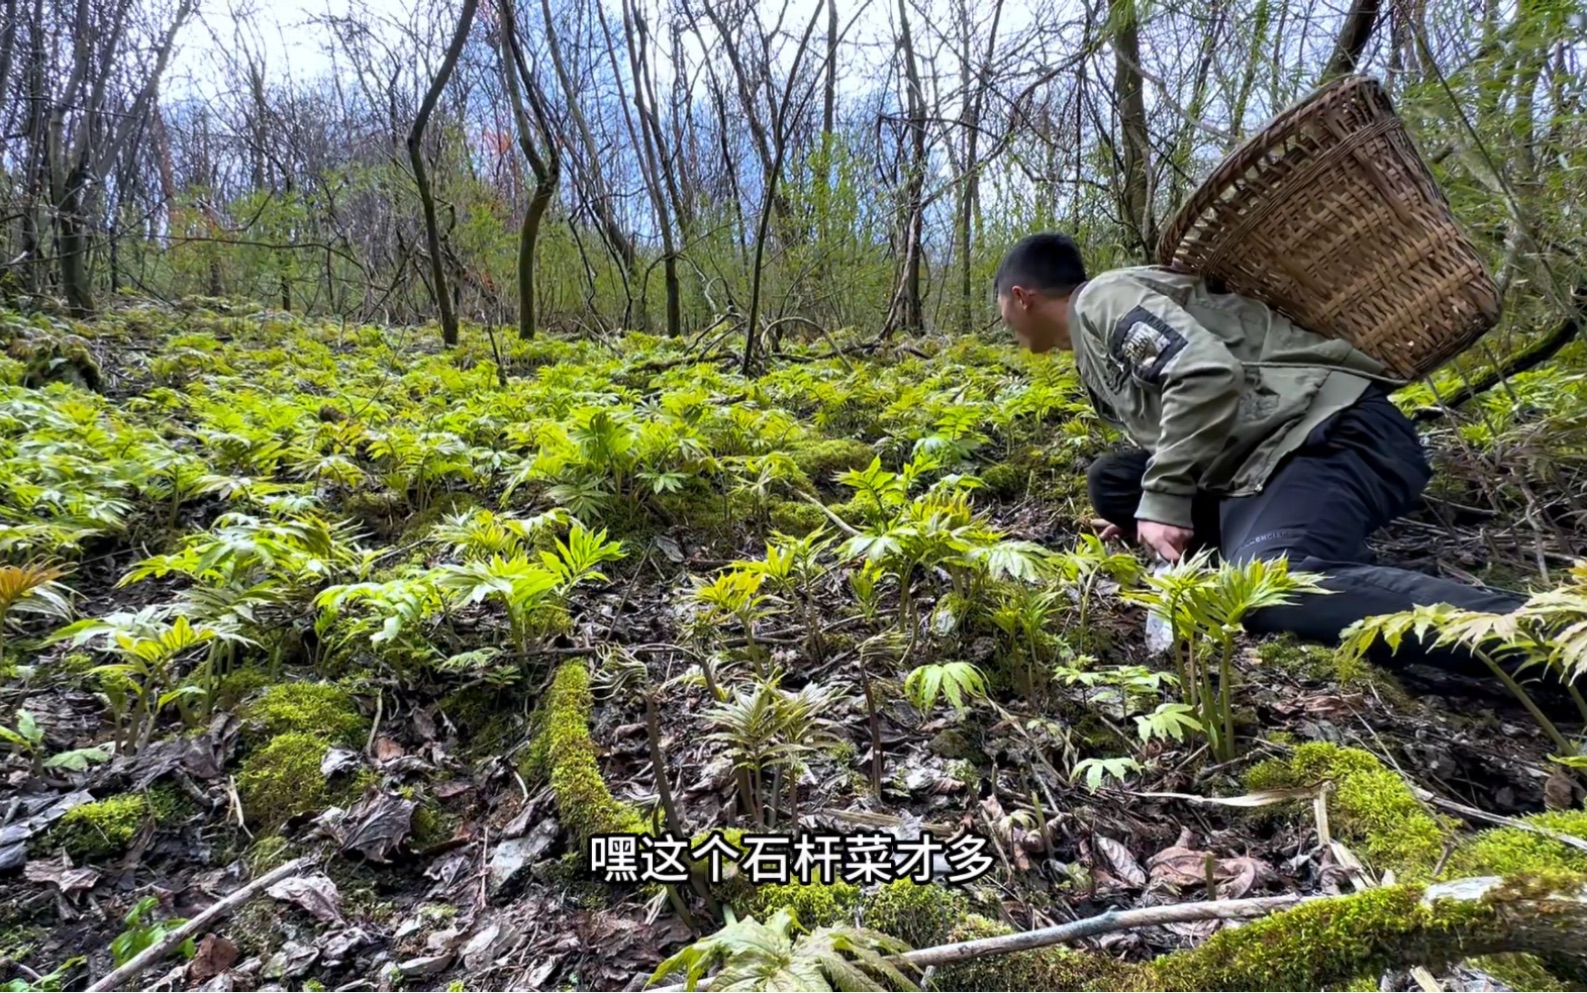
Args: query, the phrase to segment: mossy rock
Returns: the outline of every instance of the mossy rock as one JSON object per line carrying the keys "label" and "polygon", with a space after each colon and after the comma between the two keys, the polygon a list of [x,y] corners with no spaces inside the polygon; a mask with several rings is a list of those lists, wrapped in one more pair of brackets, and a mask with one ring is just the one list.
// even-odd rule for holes
{"label": "mossy rock", "polygon": [[944,943],[949,935],[972,911],[971,902],[963,893],[946,885],[936,884],[921,885],[909,879],[901,879],[883,886],[866,900],[862,920],[864,926],[898,938],[914,948],[922,948]]}
{"label": "mossy rock", "polygon": [[793,537],[803,537],[824,526],[830,526],[830,520],[819,508],[811,504],[799,501],[775,501],[770,506],[769,517],[771,529]]}
{"label": "mossy rock", "polygon": [[1005,499],[1012,499],[1025,495],[1029,487],[1030,471],[1011,464],[1000,463],[987,466],[976,473],[985,485],[987,491],[996,496]]}
{"label": "mossy rock", "polygon": [[291,733],[313,735],[328,745],[356,746],[362,744],[369,731],[369,721],[358,712],[353,697],[346,689],[330,683],[308,682],[293,682],[270,685],[260,697],[244,706],[239,716],[255,729],[249,736],[256,742]]}
{"label": "mossy rock", "polygon": [[562,826],[567,829],[581,850],[592,834],[643,833],[647,823],[635,808],[616,801],[603,779],[588,726],[594,709],[588,672],[582,662],[567,662],[558,669],[546,698],[543,725],[534,748],[530,749],[522,768],[526,775],[543,771],[552,788]]}
{"label": "mossy rock", "polygon": [[45,836],[43,847],[49,849],[62,848],[74,859],[81,862],[110,858],[125,850],[146,823],[159,817],[161,809],[169,815],[174,804],[168,794],[155,803],[144,793],[125,793],[73,807]]}
{"label": "mossy rock", "polygon": [[801,927],[807,930],[851,923],[861,900],[861,892],[857,886],[841,881],[829,884],[814,882],[807,884],[795,882],[786,884],[746,885],[747,895],[732,904],[741,917],[751,916],[763,922],[780,910],[788,909],[793,912]]}
{"label": "mossy rock", "polygon": [[871,445],[852,438],[821,438],[797,442],[788,448],[787,453],[795,463],[812,481],[822,484],[832,484],[834,475],[845,471],[865,469],[878,454]]}
{"label": "mossy rock", "polygon": [[267,828],[275,828],[295,815],[317,811],[335,803],[350,801],[373,777],[367,770],[341,785],[328,781],[321,771],[321,763],[331,747],[324,737],[311,733],[293,732],[277,736],[245,759],[238,774],[237,788],[245,816],[252,822]]}
{"label": "mossy rock", "polygon": [[1332,780],[1332,790],[1327,799],[1333,831],[1377,871],[1392,870],[1402,880],[1426,879],[1442,855],[1450,836],[1449,826],[1425,810],[1400,776],[1385,767],[1376,757],[1365,751],[1324,742],[1310,742],[1297,748],[1288,763],[1275,758],[1255,765],[1244,778],[1249,791],[1306,787]]}
{"label": "mossy rock", "polygon": [[53,383],[63,383],[81,389],[99,392],[103,390],[103,377],[98,363],[89,349],[89,342],[80,335],[40,332],[34,335],[14,338],[6,349],[9,357],[23,364],[22,385],[29,387],[40,387]]}

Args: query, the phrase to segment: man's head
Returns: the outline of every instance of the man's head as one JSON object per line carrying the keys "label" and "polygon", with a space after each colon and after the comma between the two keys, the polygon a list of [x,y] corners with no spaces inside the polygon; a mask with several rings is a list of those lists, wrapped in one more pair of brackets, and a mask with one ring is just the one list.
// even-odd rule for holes
{"label": "man's head", "polygon": [[1079,250],[1071,238],[1056,232],[1026,236],[1008,250],[994,277],[994,288],[1001,316],[1021,344],[1035,352],[1044,352],[1055,348],[1067,350],[1071,347],[1068,306],[1070,296],[1087,278]]}

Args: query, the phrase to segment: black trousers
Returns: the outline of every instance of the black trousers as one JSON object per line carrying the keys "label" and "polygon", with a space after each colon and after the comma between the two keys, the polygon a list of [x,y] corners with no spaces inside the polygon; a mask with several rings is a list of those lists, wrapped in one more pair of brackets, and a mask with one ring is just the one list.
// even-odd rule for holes
{"label": "black trousers", "polygon": [[[1431,469],[1413,425],[1375,385],[1358,402],[1323,423],[1282,463],[1259,494],[1234,498],[1199,492],[1193,504],[1195,546],[1217,548],[1226,561],[1241,562],[1287,555],[1291,569],[1322,573],[1331,595],[1296,596],[1296,604],[1253,611],[1244,624],[1253,633],[1291,632],[1308,642],[1337,643],[1340,630],[1365,616],[1403,611],[1415,605],[1446,603],[1474,611],[1507,612],[1525,601],[1520,595],[1477,588],[1426,574],[1377,564],[1366,540],[1373,532],[1414,507],[1430,478]],[[1149,456],[1145,451],[1132,450],[1099,458],[1087,473],[1093,509],[1133,541],[1141,480]],[[1398,668],[1427,665],[1471,676],[1492,678],[1487,666],[1461,649],[1434,649],[1407,636],[1397,653],[1380,644],[1372,653],[1373,661]]]}

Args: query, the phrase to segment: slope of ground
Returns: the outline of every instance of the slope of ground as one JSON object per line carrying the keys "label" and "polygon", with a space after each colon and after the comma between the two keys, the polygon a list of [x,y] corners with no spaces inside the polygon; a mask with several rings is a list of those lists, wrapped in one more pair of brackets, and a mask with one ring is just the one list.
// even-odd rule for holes
{"label": "slope of ground", "polygon": [[[763,919],[788,906],[804,928],[856,922],[923,947],[980,928],[1034,928],[1115,908],[1267,894],[1347,892],[1382,880],[1579,866],[1580,852],[1525,829],[1483,834],[1429,798],[1514,817],[1555,809],[1549,830],[1582,833],[1580,794],[1537,725],[1500,691],[1416,697],[1389,675],[1297,645],[1232,643],[1231,742],[1143,643],[1138,561],[1086,535],[1083,466],[1109,442],[1067,364],[987,341],[925,342],[880,349],[848,336],[788,348],[754,379],[707,353],[714,338],[520,342],[471,327],[459,352],[437,353],[433,330],[304,323],[290,315],[208,301],[176,309],[131,305],[89,327],[6,314],[13,345],[0,392],[0,550],[12,564],[0,592],[6,614],[0,718],[10,733],[0,870],[0,948],[17,988],[81,987],[247,878],[301,856],[313,865],[210,929],[202,943],[141,977],[180,989],[628,988],[733,911]],[[670,832],[703,847],[712,831],[778,832],[796,823],[810,835],[984,838],[984,871],[959,884],[774,885],[691,858],[680,883],[603,881],[612,832]],[[1468,504],[1529,500],[1525,465],[1497,491],[1473,495],[1470,467],[1525,429],[1490,422],[1486,436],[1444,430],[1446,480],[1426,511],[1384,537],[1385,551],[1426,569],[1520,579],[1503,519]],[[1136,962],[1207,939],[1216,921],[1133,930],[1090,942],[1109,961]],[[1570,552],[1568,498],[1537,509],[1525,548],[1557,580]],[[1329,783],[1334,845],[1322,844],[1306,798]],[[1531,962],[1486,963],[1495,973],[1547,982]],[[1260,807],[1197,802],[1258,791]],[[1009,989],[1008,971],[956,977]],[[1482,982],[1463,966],[1444,982]]]}

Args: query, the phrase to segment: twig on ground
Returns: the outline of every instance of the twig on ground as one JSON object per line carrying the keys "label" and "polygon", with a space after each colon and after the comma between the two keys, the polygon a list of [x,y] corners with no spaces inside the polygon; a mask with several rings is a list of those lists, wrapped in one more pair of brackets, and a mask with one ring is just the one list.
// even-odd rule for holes
{"label": "twig on ground", "polygon": [[158,942],[145,949],[124,965],[108,974],[87,988],[87,993],[105,993],[105,991],[136,988],[131,980],[164,957],[188,939],[204,930],[211,923],[225,916],[277,881],[288,877],[311,865],[314,860],[311,856],[293,860],[257,878],[228,895],[166,935]]}
{"label": "twig on ground", "polygon": [[[1196,902],[1109,912],[1070,923],[1034,930],[925,948],[892,956],[889,961],[896,966],[917,968],[938,967],[990,956],[1042,948],[1112,932],[1165,924],[1212,920],[1229,920],[1259,917],[1306,902],[1330,898],[1326,896],[1281,895],[1277,896]],[[650,993],[681,993],[685,987],[678,985],[656,989]],[[695,989],[709,990],[709,979],[704,979]]]}
{"label": "twig on ground", "polygon": [[1587,851],[1587,841],[1571,835],[1530,824],[1524,821],[1502,815],[1485,812],[1458,802],[1441,798],[1430,792],[1413,786],[1413,792],[1420,799],[1435,806],[1472,818],[1536,834],[1582,851]]}

